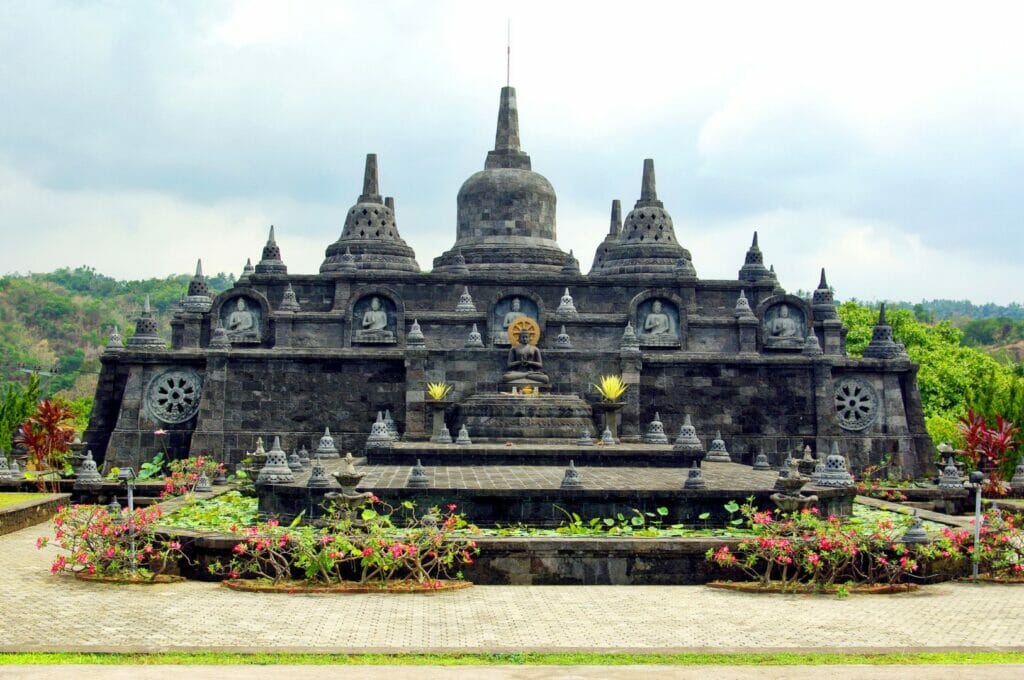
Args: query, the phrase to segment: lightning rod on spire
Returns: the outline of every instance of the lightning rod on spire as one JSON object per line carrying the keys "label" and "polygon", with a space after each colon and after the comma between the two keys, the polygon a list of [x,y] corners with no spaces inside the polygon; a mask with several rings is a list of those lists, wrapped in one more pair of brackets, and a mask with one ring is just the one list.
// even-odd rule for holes
{"label": "lightning rod on spire", "polygon": [[506,87],[510,86],[510,27],[511,23],[510,18],[507,21],[507,51],[506,58],[507,56],[506,65]]}

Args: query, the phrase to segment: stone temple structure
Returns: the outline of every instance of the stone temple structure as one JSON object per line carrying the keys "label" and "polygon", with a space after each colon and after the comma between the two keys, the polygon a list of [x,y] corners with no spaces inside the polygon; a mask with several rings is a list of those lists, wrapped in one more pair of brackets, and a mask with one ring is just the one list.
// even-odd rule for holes
{"label": "stone temple structure", "polygon": [[[834,440],[854,471],[889,454],[907,477],[932,471],[933,450],[924,425],[914,365],[881,317],[865,359],[847,357],[845,335],[823,270],[811,300],[787,294],[766,262],[755,234],[747,253],[736,252],[738,275],[729,281],[700,279],[696,261],[657,190],[654,160],[638,162],[638,198],[623,219],[618,199],[612,202],[610,226],[587,274],[556,239],[556,192],[521,146],[515,89],[502,88],[494,147],[458,191],[455,241],[425,272],[402,237],[394,199],[383,195],[377,155],[367,155],[363,185],[343,215],[343,228],[315,274],[289,271],[284,231],[271,230],[260,257],[230,289],[212,298],[200,268],[174,317],[170,347],[159,338],[148,305],[126,345],[111,343],[105,353],[87,440],[95,456],[112,464],[138,464],[159,449],[178,457],[205,451],[234,466],[256,447],[257,438],[280,438],[282,450],[315,449],[327,427],[340,450],[367,456],[371,465],[496,465],[551,464],[559,481],[570,457],[577,465],[672,466],[672,446],[641,441],[657,412],[665,432],[676,433],[689,415],[706,451],[714,438],[724,440],[733,462],[749,464],[763,451],[775,467],[793,450],[827,452]],[[620,375],[629,387],[618,406],[607,406],[592,386],[603,375]],[[400,437],[365,443],[379,412],[389,412]],[[430,442],[436,425],[469,433],[470,446]],[[441,381],[454,388],[442,402],[430,402],[425,385]],[[575,446],[583,433],[594,433],[599,446]],[[239,251],[240,263],[253,254]]]}

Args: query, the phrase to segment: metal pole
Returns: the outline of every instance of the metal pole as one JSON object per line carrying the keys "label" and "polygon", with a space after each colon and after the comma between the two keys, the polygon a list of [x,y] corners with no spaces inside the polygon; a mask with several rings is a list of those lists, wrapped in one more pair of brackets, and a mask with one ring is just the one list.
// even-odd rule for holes
{"label": "metal pole", "polygon": [[131,563],[130,567],[131,573],[134,577],[136,573],[136,548],[134,532],[134,512],[133,489],[133,484],[131,480],[127,481],[127,500],[129,512],[130,555]]}
{"label": "metal pole", "polygon": [[980,544],[981,506],[982,489],[980,481],[975,488],[975,512],[974,535],[974,548],[972,570],[972,578],[976,583],[978,579],[980,552]]}

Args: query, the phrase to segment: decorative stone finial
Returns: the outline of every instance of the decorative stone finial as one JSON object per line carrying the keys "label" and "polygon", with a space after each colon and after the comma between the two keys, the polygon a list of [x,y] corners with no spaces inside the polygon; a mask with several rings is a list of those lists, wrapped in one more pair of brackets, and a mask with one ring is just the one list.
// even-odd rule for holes
{"label": "decorative stone finial", "polygon": [[885,302],[880,305],[879,319],[872,332],[872,339],[863,351],[863,356],[867,358],[888,359],[901,358],[906,356],[905,348],[899,343],[894,341],[893,328],[886,322]]}
{"label": "decorative stone finial", "polygon": [[899,540],[902,543],[907,546],[918,545],[925,545],[929,544],[933,541],[924,528],[923,522],[919,516],[916,508],[912,513],[911,525],[905,532]]}
{"label": "decorative stone finial", "polygon": [[854,481],[847,468],[847,463],[845,457],[840,454],[837,441],[832,441],[830,452],[825,461],[824,470],[819,480],[815,481],[819,486],[836,487],[842,488],[854,486]]}
{"label": "decorative stone finial", "polygon": [[144,300],[143,311],[136,321],[136,327],[135,334],[128,340],[127,344],[128,348],[162,349],[166,347],[166,343],[158,333],[157,323],[152,314],[150,304],[149,296],[147,295]]}
{"label": "decorative stone finial", "polygon": [[401,437],[389,408],[385,410],[384,420],[393,441],[398,441]]}
{"label": "decorative stone finial", "polygon": [[603,446],[612,446],[616,444],[616,441],[611,431],[606,427],[602,433],[601,437],[601,441]]}
{"label": "decorative stone finial", "polygon": [[589,429],[582,430],[582,432],[576,442],[576,446],[586,447],[590,447],[594,446],[594,441],[593,441],[591,433]]}
{"label": "decorative stone finial", "polygon": [[663,424],[660,419],[660,414],[656,412],[653,419],[649,425],[647,430],[642,438],[645,443],[654,444],[670,444],[665,433]]}
{"label": "decorative stone finial", "polygon": [[302,463],[297,451],[293,449],[293,452],[288,456],[287,461],[289,469],[293,472],[300,472],[303,468]]}
{"label": "decorative stone finial", "polygon": [[[949,456],[939,478],[938,487],[945,490],[963,490],[963,481],[961,478],[953,456]],[[1017,490],[1014,486],[1014,479],[1024,489],[1024,475],[1018,476],[1020,473],[1024,473],[1024,470],[1020,464],[1016,470],[1010,487]]]}
{"label": "decorative stone finial", "polygon": [[410,488],[430,488],[430,479],[426,470],[418,458],[416,464],[411,468],[410,473],[407,479],[406,486]]}
{"label": "decorative stone finial", "polygon": [[373,202],[381,203],[381,198],[379,190],[378,171],[378,161],[376,153],[367,153],[365,161],[362,193],[358,199],[358,203]]}
{"label": "decorative stone finial", "polygon": [[198,493],[211,492],[213,489],[210,480],[205,471],[201,472],[193,490]]}
{"label": "decorative stone finial", "polygon": [[335,444],[334,440],[328,427],[325,427],[323,436],[320,438],[318,446],[315,452],[315,458],[319,459],[326,458],[336,458],[340,456]]}
{"label": "decorative stone finial", "polygon": [[739,272],[738,278],[742,281],[753,282],[772,278],[772,273],[763,265],[763,255],[758,244],[758,234],[756,230],[753,235],[751,246],[746,253],[744,263]]}
{"label": "decorative stone finial", "polygon": [[560,303],[556,310],[555,314],[570,315],[576,315],[577,311],[574,304],[574,301],[570,293],[568,288],[565,288],[564,294],[561,298]]}
{"label": "decorative stone finial", "polygon": [[278,309],[284,312],[296,312],[301,311],[301,307],[297,299],[297,297],[290,282],[289,281],[283,295],[282,301]]}
{"label": "decorative stone finial", "polygon": [[456,312],[465,313],[476,313],[476,308],[471,295],[468,289],[468,286],[464,286],[464,290],[460,296],[459,301],[455,309]]}
{"label": "decorative stone finial", "polygon": [[223,486],[228,484],[228,480],[226,474],[224,465],[218,465],[215,471],[214,476],[212,483],[215,486]]}
{"label": "decorative stone finial", "polygon": [[814,332],[809,332],[804,344],[802,351],[802,355],[813,356],[820,356],[824,354],[816,335]]}
{"label": "decorative stone finial", "polygon": [[695,460],[688,471],[687,479],[684,483],[684,489],[702,489],[706,488],[706,483],[703,477],[701,468]]}
{"label": "decorative stone finial", "polygon": [[287,274],[287,268],[281,258],[281,251],[276,242],[275,235],[275,227],[271,225],[269,231],[268,239],[262,251],[262,257],[259,263],[254,267],[255,273],[280,274]]}
{"label": "decorative stone finial", "polygon": [[331,481],[327,474],[326,469],[321,459],[317,457],[312,462],[311,474],[307,482],[307,487],[312,488],[326,488],[331,486]]}
{"label": "decorative stone finial", "polygon": [[414,319],[413,323],[406,337],[407,344],[411,346],[425,346],[425,338],[419,325],[418,320]]}
{"label": "decorative stone finial", "polygon": [[6,457],[2,449],[0,449],[0,481],[7,481],[11,479],[10,468]]}
{"label": "decorative stone finial", "polygon": [[95,489],[101,487],[103,483],[102,477],[99,473],[91,450],[88,450],[85,458],[82,462],[79,468],[74,485],[75,488],[83,489]]}
{"label": "decorative stone finial", "polygon": [[515,89],[511,87],[503,87],[501,91],[497,124],[494,150],[500,152],[516,152],[521,150],[520,145],[518,114]]}
{"label": "decorative stone finial", "polygon": [[122,338],[117,325],[112,325],[105,351],[117,351],[123,349],[124,345]]}
{"label": "decorative stone finial", "polygon": [[732,462],[731,457],[726,448],[726,445],[721,436],[721,432],[717,431],[715,436],[710,445],[705,460],[711,462]]}
{"label": "decorative stone finial", "polygon": [[461,249],[456,249],[452,257],[452,261],[447,270],[451,273],[458,275],[464,275],[469,273],[469,269],[467,265],[467,261],[462,253]]}
{"label": "decorative stone finial", "polygon": [[370,433],[366,443],[366,448],[386,448],[391,446],[392,438],[389,430],[384,420],[382,411],[378,411],[376,421],[372,424]]}
{"label": "decorative stone finial", "polygon": [[565,471],[563,478],[559,488],[571,490],[584,488],[581,476],[577,469],[575,468],[574,461],[570,460],[568,466]]}
{"label": "decorative stone finial", "polygon": [[696,429],[692,423],[692,419],[690,413],[684,413],[684,421],[680,428],[679,433],[673,444],[673,452],[679,455],[682,460],[684,465],[688,465],[692,462],[700,461],[704,456],[704,447],[697,435]]}
{"label": "decorative stone finial", "polygon": [[356,258],[352,253],[350,247],[346,246],[345,252],[339,257],[338,271],[342,273],[355,273],[358,269]]}
{"label": "decorative stone finial", "polygon": [[287,453],[281,448],[280,437],[275,435],[271,449],[266,455],[266,462],[259,472],[256,482],[258,484],[271,484],[290,483],[294,482],[294,476],[288,464]]}
{"label": "decorative stone finial", "polygon": [[212,302],[208,283],[203,275],[201,259],[198,259],[194,276],[190,281],[186,295],[182,298],[181,305],[182,310],[188,312],[204,312],[209,311]]}
{"label": "decorative stone finial", "polygon": [[838,319],[838,314],[835,306],[833,292],[829,287],[826,278],[825,269],[822,267],[818,288],[813,291],[811,304],[813,316],[816,320],[833,319]]}
{"label": "decorative stone finial", "polygon": [[474,323],[464,345],[467,348],[480,348],[484,347],[484,344],[476,323]]}
{"label": "decorative stone finial", "polygon": [[570,337],[566,331],[564,323],[561,327],[559,332],[555,339],[554,345],[556,349],[571,349],[573,346]]}
{"label": "decorative stone finial", "polygon": [[755,457],[752,468],[758,471],[768,471],[772,470],[768,457],[763,450],[760,450]]}
{"label": "decorative stone finial", "polygon": [[[25,480],[25,476],[17,460],[12,457],[10,463],[8,475],[11,482],[18,483]],[[0,479],[3,479],[3,471],[0,469]],[[2,452],[0,452],[0,458],[4,457],[3,456]]]}
{"label": "decorative stone finial", "polygon": [[238,280],[240,282],[247,282],[255,270],[251,262],[251,258],[247,258],[242,271],[241,275]]}
{"label": "decorative stone finial", "polygon": [[581,273],[578,260],[575,257],[571,248],[569,252],[566,256],[561,271],[564,274],[572,275]]}
{"label": "decorative stone finial", "polygon": [[460,428],[455,442],[456,445],[464,446],[468,446],[472,444],[468,431],[464,423]]}
{"label": "decorative stone finial", "polygon": [[639,341],[637,337],[633,326],[631,320],[629,320],[624,330],[620,344],[620,349],[624,351],[632,351],[639,352]]}
{"label": "decorative stone finial", "polygon": [[734,311],[734,315],[736,318],[749,319],[756,319],[756,318],[745,295],[745,290],[741,289],[739,296],[737,299]]}
{"label": "decorative stone finial", "polygon": [[228,337],[222,321],[219,317],[213,320],[213,326],[210,339],[208,346],[209,349],[220,350],[230,349],[231,343]]}
{"label": "decorative stone finial", "polygon": [[[1017,493],[1024,491],[1024,458],[1022,458],[1019,464],[1016,466],[1014,474],[1010,482],[1011,489]],[[962,487],[958,473],[952,458],[952,456],[949,461],[957,480],[958,484]],[[949,466],[942,472],[944,477],[949,469]],[[944,488],[940,478],[940,488]]]}
{"label": "decorative stone finial", "polygon": [[442,425],[439,432],[436,436],[437,437],[432,439],[435,443],[448,444],[454,443],[451,437],[450,432],[446,425]]}

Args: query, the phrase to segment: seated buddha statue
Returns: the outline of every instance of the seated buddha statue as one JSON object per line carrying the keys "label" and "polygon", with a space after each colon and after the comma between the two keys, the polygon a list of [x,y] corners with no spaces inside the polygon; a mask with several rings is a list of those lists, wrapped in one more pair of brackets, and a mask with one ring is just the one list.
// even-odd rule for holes
{"label": "seated buddha statue", "polygon": [[523,384],[550,384],[550,379],[542,370],[543,364],[540,350],[534,345],[529,344],[530,334],[528,330],[524,330],[519,333],[518,343],[509,350],[507,370],[503,375],[503,380],[510,383]]}

